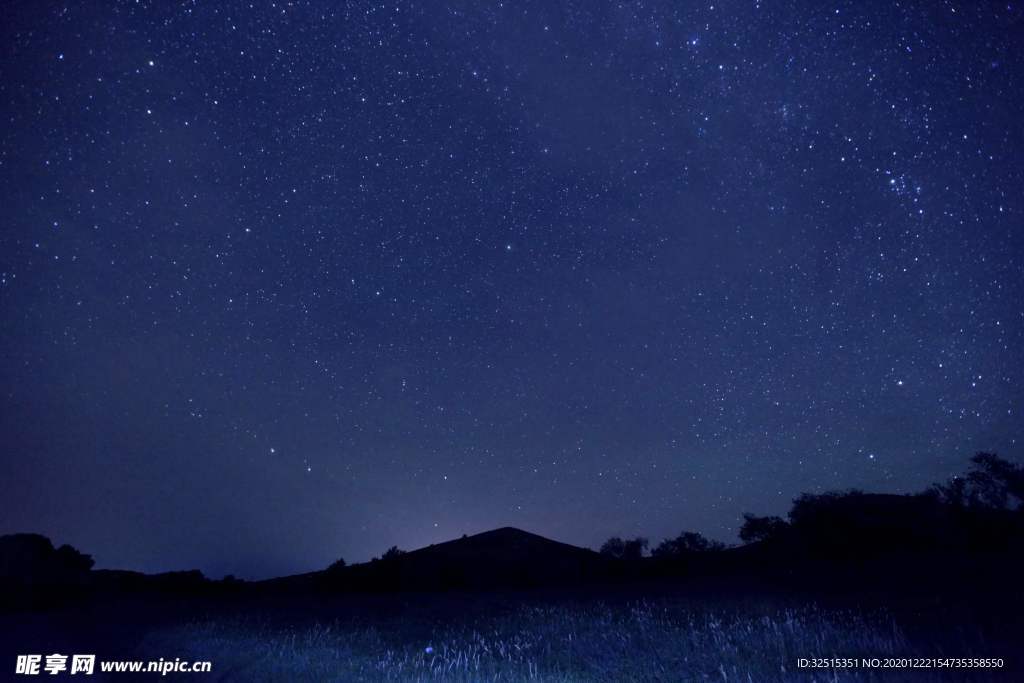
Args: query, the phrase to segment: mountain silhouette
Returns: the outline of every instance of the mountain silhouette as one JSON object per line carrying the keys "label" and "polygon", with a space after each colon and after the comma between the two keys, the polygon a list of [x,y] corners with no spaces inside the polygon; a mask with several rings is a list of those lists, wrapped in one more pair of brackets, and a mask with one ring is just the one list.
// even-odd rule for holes
{"label": "mountain silhouette", "polygon": [[382,558],[333,570],[326,570],[263,582],[269,587],[327,587],[340,590],[391,589],[413,589],[417,590],[470,588],[474,589],[543,586],[562,584],[599,579],[609,575],[613,562],[591,550],[556,541],[512,527],[505,527],[401,553],[391,553]]}

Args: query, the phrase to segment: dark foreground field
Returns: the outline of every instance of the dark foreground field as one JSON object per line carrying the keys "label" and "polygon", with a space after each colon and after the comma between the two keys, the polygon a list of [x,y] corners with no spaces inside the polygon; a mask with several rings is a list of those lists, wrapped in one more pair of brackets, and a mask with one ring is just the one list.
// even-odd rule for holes
{"label": "dark foreground field", "polygon": [[[168,674],[168,678],[232,681],[920,681],[1019,680],[1021,625],[1013,606],[981,594],[956,600],[917,597],[887,604],[876,596],[819,599],[795,594],[766,596],[753,591],[742,596],[652,586],[552,592],[463,592],[369,596],[239,596],[213,599],[88,601],[71,608],[3,616],[4,655],[15,644],[17,652],[95,652],[100,659],[212,661],[210,674]],[[1006,663],[1002,670],[862,668],[860,658],[877,658],[882,668],[889,658],[1001,657]],[[799,666],[799,659],[856,657],[858,667],[815,670]],[[97,674],[92,680],[159,679],[160,674]]]}

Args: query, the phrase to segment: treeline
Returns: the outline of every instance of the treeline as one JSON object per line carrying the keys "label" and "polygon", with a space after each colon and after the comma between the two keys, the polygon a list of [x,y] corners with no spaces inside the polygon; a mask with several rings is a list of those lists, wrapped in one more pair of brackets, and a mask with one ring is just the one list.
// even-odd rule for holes
{"label": "treeline", "polygon": [[877,494],[854,490],[802,495],[795,500],[786,518],[745,513],[738,535],[744,545],[731,547],[688,530],[655,546],[648,555],[649,541],[645,538],[611,538],[600,547],[601,555],[627,562],[650,560],[670,563],[695,560],[728,550],[771,552],[801,558],[812,556],[846,559],[867,558],[881,554],[923,554],[946,551],[988,553],[1020,550],[1024,541],[1024,467],[984,451],[971,458],[969,471],[917,494],[905,495]]}

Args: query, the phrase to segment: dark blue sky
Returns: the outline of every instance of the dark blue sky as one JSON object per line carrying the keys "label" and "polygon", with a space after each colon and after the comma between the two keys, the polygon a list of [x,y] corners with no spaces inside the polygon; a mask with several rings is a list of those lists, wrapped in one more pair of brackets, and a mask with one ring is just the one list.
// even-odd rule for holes
{"label": "dark blue sky", "polygon": [[1021,6],[986,2],[526,2],[493,3],[188,2],[8,3],[2,27],[0,161],[0,466],[0,532],[38,531],[94,554],[100,566],[261,576],[319,568],[338,556],[360,561],[392,545],[410,548],[507,524],[586,546],[615,534],[667,537],[685,529],[732,541],[742,512],[783,513],[798,493],[843,487],[910,492],[962,470],[976,449],[1020,459],[1024,317],[1024,107]]}

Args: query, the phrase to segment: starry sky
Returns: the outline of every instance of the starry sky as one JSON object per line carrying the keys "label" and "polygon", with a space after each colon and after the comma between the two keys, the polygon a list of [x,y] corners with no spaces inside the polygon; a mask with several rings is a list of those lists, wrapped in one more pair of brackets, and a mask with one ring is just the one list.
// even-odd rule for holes
{"label": "starry sky", "polygon": [[0,532],[36,531],[94,554],[99,566],[259,577],[321,568],[339,556],[361,562],[393,545],[409,549],[507,524],[592,548],[611,535],[672,536],[685,529],[733,542],[743,512],[782,514],[799,493],[851,487],[911,492],[963,470],[976,449],[1020,459],[1024,325],[1024,51],[1024,7],[1015,2],[861,1],[548,2],[65,2],[7,2],[0,28],[0,206]]}

